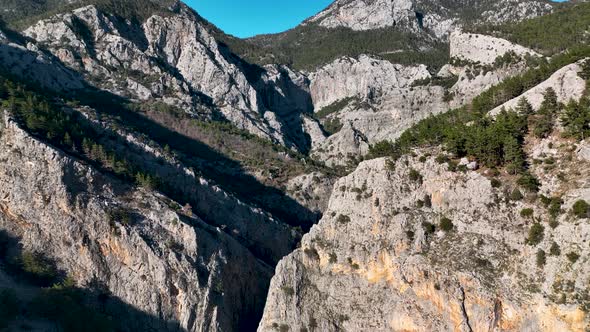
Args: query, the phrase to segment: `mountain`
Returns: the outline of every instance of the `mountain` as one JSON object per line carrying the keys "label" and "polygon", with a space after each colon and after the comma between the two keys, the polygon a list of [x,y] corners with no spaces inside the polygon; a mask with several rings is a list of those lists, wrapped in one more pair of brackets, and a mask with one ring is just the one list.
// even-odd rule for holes
{"label": "mountain", "polygon": [[395,63],[414,64],[420,63],[439,68],[448,61],[448,47],[446,42],[450,33],[456,27],[518,21],[549,13],[557,5],[550,1],[480,1],[455,1],[373,0],[353,1],[340,0],[333,3],[323,11],[307,20],[300,26],[281,34],[258,36],[248,40],[259,47],[255,49],[236,47],[238,53],[251,61],[265,63],[269,61],[280,61],[292,64],[296,69],[312,70],[343,56],[356,57],[361,54],[377,56]]}
{"label": "mountain", "polygon": [[[336,183],[324,218],[303,238],[301,247],[280,262],[274,276],[259,331],[283,330],[362,331],[384,330],[401,331],[494,330],[529,331],[582,331],[588,328],[587,245],[590,200],[587,175],[590,170],[587,135],[590,131],[590,105],[587,88],[590,77],[590,50],[588,46],[562,41],[568,51],[555,53],[549,61],[538,59],[535,51],[489,36],[454,32],[451,36],[451,62],[442,72],[461,70],[461,76],[478,76],[471,71],[488,71],[478,80],[498,74],[493,68],[520,53],[530,57],[522,72],[485,88],[463,107],[424,119],[403,132],[396,140],[380,142],[369,147],[369,155],[353,172]],[[571,29],[587,10],[588,4],[575,4],[554,14],[516,24],[491,28],[496,34],[513,40],[525,36],[535,41],[554,40],[551,32],[535,30],[535,34],[525,34],[547,22],[560,23],[554,30]],[[584,28],[578,24],[574,34],[584,35]],[[495,51],[512,49],[499,58]],[[478,90],[472,83],[460,89]],[[452,89],[460,87],[461,78]]]}
{"label": "mountain", "polygon": [[453,330],[581,330],[587,323],[587,190],[589,121],[586,82],[590,76],[589,50],[586,44],[587,3],[556,4],[542,1],[338,1],[291,31],[243,40],[229,36],[180,1],[29,0],[1,3],[0,52],[0,308],[0,329],[130,331]]}

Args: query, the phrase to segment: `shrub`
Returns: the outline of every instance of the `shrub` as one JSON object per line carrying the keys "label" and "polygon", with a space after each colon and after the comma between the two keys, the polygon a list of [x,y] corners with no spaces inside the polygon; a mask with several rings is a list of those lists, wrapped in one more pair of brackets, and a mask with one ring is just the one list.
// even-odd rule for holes
{"label": "shrub", "polygon": [[524,197],[523,195],[518,188],[516,188],[511,192],[510,196],[510,200],[515,201],[519,201],[523,199]]}
{"label": "shrub", "polygon": [[410,169],[409,175],[409,179],[414,182],[421,184],[423,180],[423,177],[418,171],[414,169]]}
{"label": "shrub", "polygon": [[528,234],[527,243],[532,246],[538,245],[543,239],[544,237],[544,228],[540,223],[536,223],[531,226],[531,227]]}
{"label": "shrub", "polygon": [[351,220],[349,216],[345,215],[339,215],[337,219],[337,223],[338,222],[342,224],[345,224],[350,222]]}
{"label": "shrub", "polygon": [[590,205],[584,200],[579,200],[574,203],[572,210],[574,215],[580,219],[584,218],[588,218],[588,217],[590,213]]}
{"label": "shrub", "polygon": [[549,213],[551,217],[556,218],[558,217],[561,212],[561,207],[563,203],[562,199],[558,197],[554,197],[550,199],[549,208]]}
{"label": "shrub", "polygon": [[36,284],[46,287],[51,285],[57,281],[58,273],[53,263],[42,254],[25,251],[21,255],[19,261],[21,270],[25,273],[26,277]]}
{"label": "shrub", "polygon": [[293,296],[294,294],[294,289],[291,287],[286,286],[282,286],[281,288],[283,292],[284,292],[286,296]]}
{"label": "shrub", "polygon": [[533,216],[534,212],[534,210],[530,208],[524,208],[526,209],[522,209],[520,212],[521,217],[525,218],[529,218]]}
{"label": "shrub", "polygon": [[305,248],[304,251],[307,257],[313,260],[320,260],[320,258],[319,254],[315,248],[311,247],[312,248]]}
{"label": "shrub", "polygon": [[[126,225],[130,224],[132,220],[130,212],[127,209],[123,208],[116,208],[112,210],[110,210],[108,215],[109,219],[110,222],[114,222],[117,221],[124,225]],[[180,205],[175,204],[178,205],[178,209],[181,209]]]}
{"label": "shrub", "polygon": [[577,262],[580,257],[580,255],[578,253],[574,252],[569,252],[566,256],[571,263],[573,263]]}
{"label": "shrub", "polygon": [[329,254],[329,262],[332,263],[336,263],[337,261],[337,255],[333,252]]}
{"label": "shrub", "polygon": [[546,263],[546,254],[544,250],[539,249],[536,255],[536,263],[538,267],[541,267],[545,265]]}
{"label": "shrub", "polygon": [[448,232],[452,230],[454,226],[453,223],[449,218],[443,217],[440,221],[440,227],[442,231]]}
{"label": "shrub", "polygon": [[449,160],[449,158],[445,155],[441,154],[436,157],[435,160],[438,164],[443,164],[448,162]]}
{"label": "shrub", "polygon": [[435,225],[429,222],[424,221],[422,224],[422,226],[426,234],[431,234],[435,233],[436,229]]}
{"label": "shrub", "polygon": [[495,178],[492,178],[490,181],[492,188],[497,188],[501,187],[502,184],[501,181]]}
{"label": "shrub", "polygon": [[561,254],[561,250],[559,246],[556,242],[553,242],[549,250],[549,254],[552,256],[559,256]]}
{"label": "shrub", "polygon": [[540,185],[540,181],[539,183],[538,179],[528,172],[526,172],[518,179],[517,183],[523,188],[528,191],[533,192],[538,192]]}

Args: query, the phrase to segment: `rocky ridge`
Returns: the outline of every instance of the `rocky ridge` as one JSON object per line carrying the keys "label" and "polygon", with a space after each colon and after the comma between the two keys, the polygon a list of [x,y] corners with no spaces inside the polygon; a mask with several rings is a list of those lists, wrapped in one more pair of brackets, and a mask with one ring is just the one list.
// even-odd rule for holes
{"label": "rocky ridge", "polygon": [[98,88],[107,90],[121,96],[144,101],[161,101],[181,108],[195,115],[210,117],[221,116],[241,128],[289,147],[305,151],[311,143],[304,136],[301,125],[303,114],[310,111],[310,106],[305,77],[282,66],[271,66],[265,69],[244,63],[227,49],[220,46],[202,23],[202,19],[184,4],[176,3],[166,16],[154,15],[140,25],[122,19],[114,15],[102,12],[92,5],[81,8],[40,21],[24,31],[25,35],[46,46],[51,53],[72,70],[83,73],[85,79]]}
{"label": "rocky ridge", "polygon": [[[482,92],[508,78],[526,70],[527,58],[540,56],[535,52],[502,39],[456,31],[450,35],[452,63],[443,67],[436,75],[431,74],[425,66],[406,66],[394,65],[384,60],[378,60],[364,55],[357,59],[341,58],[309,75],[311,96],[316,112],[321,112],[325,108],[340,102],[346,102],[342,107],[323,117],[322,123],[335,120],[343,126],[340,130],[312,148],[312,155],[330,165],[346,165],[366,155],[371,145],[384,140],[394,141],[407,129],[422,119],[465,105]],[[504,58],[507,54],[511,55],[511,60],[499,65],[494,65],[497,59]],[[446,88],[434,80],[441,78],[451,83]]]}
{"label": "rocky ridge", "polygon": [[416,33],[421,30],[425,29],[432,32],[435,38],[446,38],[453,28],[457,27],[464,23],[469,10],[474,11],[479,23],[495,23],[512,22],[543,15],[552,11],[552,6],[549,2],[539,1],[518,1],[514,0],[492,1],[485,1],[475,4],[468,1],[461,1],[454,4],[420,0],[366,0],[360,1],[338,0],[320,13],[306,21],[306,24],[315,23],[327,28],[345,27],[354,30],[369,30],[394,27]]}

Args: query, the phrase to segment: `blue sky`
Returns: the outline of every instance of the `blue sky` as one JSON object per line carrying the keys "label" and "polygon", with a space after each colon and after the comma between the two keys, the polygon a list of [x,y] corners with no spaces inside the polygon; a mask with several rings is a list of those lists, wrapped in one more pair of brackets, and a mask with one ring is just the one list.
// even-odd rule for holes
{"label": "blue sky", "polygon": [[333,0],[185,0],[186,3],[193,8],[202,16],[219,27],[227,33],[239,37],[250,37],[258,34],[282,32],[294,27],[300,23],[305,19],[315,14],[328,6]]}

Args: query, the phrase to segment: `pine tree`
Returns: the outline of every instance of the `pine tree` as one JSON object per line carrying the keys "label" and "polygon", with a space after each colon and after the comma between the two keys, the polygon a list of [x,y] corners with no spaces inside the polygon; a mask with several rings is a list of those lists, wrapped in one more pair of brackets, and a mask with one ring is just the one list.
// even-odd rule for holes
{"label": "pine tree", "polygon": [[526,159],[525,154],[521,146],[516,138],[510,136],[505,138],[503,147],[504,153],[504,160],[507,165],[507,171],[512,174],[517,174],[523,171],[525,165]]}
{"label": "pine tree", "polygon": [[576,138],[583,140],[590,135],[590,102],[587,98],[583,98],[579,103],[573,100],[568,103],[561,117],[561,122],[565,129],[567,135]]}
{"label": "pine tree", "polygon": [[519,114],[522,115],[526,116],[530,115],[534,113],[532,106],[525,97],[522,97],[519,101],[516,109]]}

